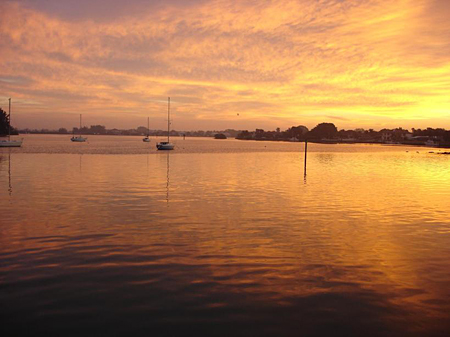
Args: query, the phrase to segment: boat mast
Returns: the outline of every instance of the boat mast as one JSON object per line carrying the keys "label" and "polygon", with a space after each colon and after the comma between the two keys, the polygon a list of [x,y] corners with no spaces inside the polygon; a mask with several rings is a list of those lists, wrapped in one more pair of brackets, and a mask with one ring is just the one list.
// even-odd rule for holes
{"label": "boat mast", "polygon": [[80,114],[80,122],[79,135],[80,139],[81,137],[81,132],[82,118],[82,114]]}
{"label": "boat mast", "polygon": [[168,144],[170,141],[170,97],[168,97]]}
{"label": "boat mast", "polygon": [[10,117],[11,113],[11,98],[9,98],[9,104],[8,121],[8,141],[10,141],[11,127],[11,115]]}
{"label": "boat mast", "polygon": [[149,118],[148,116],[148,121],[147,134],[147,139],[149,136]]}

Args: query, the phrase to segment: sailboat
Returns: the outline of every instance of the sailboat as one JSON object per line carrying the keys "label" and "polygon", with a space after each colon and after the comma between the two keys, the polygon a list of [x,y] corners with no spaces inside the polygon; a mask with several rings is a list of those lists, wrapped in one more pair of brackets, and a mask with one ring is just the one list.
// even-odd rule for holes
{"label": "sailboat", "polygon": [[149,133],[149,116],[148,118],[148,122],[147,133],[146,137],[143,138],[143,141],[146,142],[150,142]]}
{"label": "sailboat", "polygon": [[174,145],[170,143],[170,97],[168,97],[168,129],[167,142],[158,142],[156,146],[158,150],[172,150],[174,149]]}
{"label": "sailboat", "polygon": [[82,137],[81,134],[82,117],[81,113],[80,116],[80,121],[79,136],[72,135],[74,136],[71,139],[72,142],[84,142],[88,139],[86,137]]}
{"label": "sailboat", "polygon": [[0,147],[21,147],[23,140],[11,140],[11,122],[10,124],[11,118],[11,98],[9,98],[9,103],[8,122],[8,139],[6,140],[0,140]]}

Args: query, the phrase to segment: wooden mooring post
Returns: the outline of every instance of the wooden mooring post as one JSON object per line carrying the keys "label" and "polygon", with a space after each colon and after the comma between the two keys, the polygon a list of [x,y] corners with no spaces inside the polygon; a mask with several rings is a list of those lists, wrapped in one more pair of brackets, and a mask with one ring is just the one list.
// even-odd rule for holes
{"label": "wooden mooring post", "polygon": [[304,175],[306,178],[307,170],[307,150],[308,142],[306,138],[305,143],[304,147],[305,145],[304,161]]}

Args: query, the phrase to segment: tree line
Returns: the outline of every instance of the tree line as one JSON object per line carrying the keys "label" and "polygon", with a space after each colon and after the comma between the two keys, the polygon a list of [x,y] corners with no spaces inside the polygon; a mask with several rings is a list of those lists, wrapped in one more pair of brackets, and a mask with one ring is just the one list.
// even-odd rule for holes
{"label": "tree line", "polygon": [[238,134],[237,139],[243,139],[247,140],[251,139],[258,140],[288,140],[295,141],[314,140],[333,139],[337,136],[338,132],[336,126],[332,123],[320,123],[310,131],[306,126],[301,125],[297,126],[293,126],[285,131],[281,131],[278,127],[276,131],[265,131],[262,129],[257,129],[253,132],[249,132],[247,129]]}
{"label": "tree line", "polygon": [[[324,122],[319,124],[310,130],[305,125],[293,126],[284,131],[279,128],[273,131],[266,131],[262,129],[257,129],[254,131],[227,129],[222,131],[181,131],[171,130],[169,135],[174,136],[203,137],[214,137],[215,134],[222,133],[229,137],[233,137],[244,140],[265,140],[288,141],[304,141],[306,140],[320,142],[366,142],[370,143],[385,142],[394,142],[419,145],[431,141],[441,145],[450,146],[450,131],[442,128],[412,129],[412,132],[401,127],[394,129],[383,129],[379,131],[372,129],[365,130],[361,128],[351,130],[339,129],[332,123],[328,123]],[[49,129],[33,130],[28,129],[18,130],[11,126],[11,134],[26,133],[78,134],[93,135],[134,135],[136,136],[148,134],[151,136],[166,136],[168,131],[160,130],[149,130],[145,127],[141,126],[135,129],[119,130],[121,129],[107,129],[102,125],[91,125],[90,127],[74,128],[70,132],[65,128],[60,128],[57,130],[47,130]],[[9,130],[9,116],[5,111],[0,108],[0,136],[4,136],[8,134]]]}
{"label": "tree line", "polygon": [[10,117],[1,107],[0,110],[0,136],[5,136],[9,134],[10,131],[11,135],[17,135],[18,133],[18,131],[12,126],[10,126]]}
{"label": "tree line", "polygon": [[440,128],[412,129],[412,132],[401,127],[394,129],[383,129],[377,132],[373,129],[365,130],[361,128],[351,130],[339,129],[332,123],[321,123],[310,130],[305,126],[301,125],[292,127],[282,132],[278,127],[276,131],[266,131],[259,129],[252,131],[245,130],[239,133],[236,138],[244,140],[268,140],[291,141],[306,141],[304,140],[319,142],[365,142],[369,143],[386,142],[394,142],[417,145],[421,145],[427,142],[433,142],[437,145],[450,145],[450,131]]}

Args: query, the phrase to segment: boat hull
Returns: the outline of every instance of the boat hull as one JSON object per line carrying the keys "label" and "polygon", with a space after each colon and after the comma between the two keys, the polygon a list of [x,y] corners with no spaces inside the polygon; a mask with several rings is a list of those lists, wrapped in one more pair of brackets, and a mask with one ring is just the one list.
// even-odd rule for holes
{"label": "boat hull", "polygon": [[87,138],[79,137],[72,137],[71,140],[73,142],[86,142],[87,140]]}
{"label": "boat hull", "polygon": [[23,141],[21,140],[1,140],[0,143],[0,147],[21,147]]}
{"label": "boat hull", "polygon": [[170,143],[164,142],[160,143],[159,142],[156,146],[157,149],[160,150],[172,150],[174,149],[174,145]]}
{"label": "boat hull", "polygon": [[143,142],[150,142],[150,140],[147,136],[146,138],[143,138]]}

